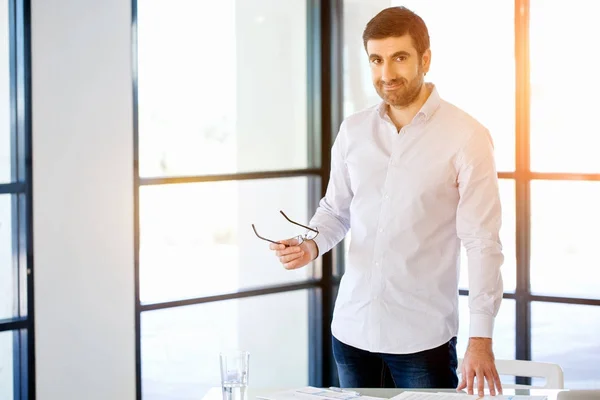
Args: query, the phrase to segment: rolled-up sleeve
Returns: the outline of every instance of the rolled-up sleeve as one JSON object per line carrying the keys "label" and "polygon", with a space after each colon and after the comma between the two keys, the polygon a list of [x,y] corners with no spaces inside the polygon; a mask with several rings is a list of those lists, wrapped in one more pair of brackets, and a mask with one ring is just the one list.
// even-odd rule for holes
{"label": "rolled-up sleeve", "polygon": [[497,173],[494,158],[493,143],[488,131],[482,128],[475,131],[461,150],[457,157],[458,183],[460,197],[457,213],[457,233],[467,251],[469,279],[470,337],[492,337],[495,319],[501,303],[503,292],[503,283],[501,273],[501,267],[504,260],[499,233],[501,226],[501,206]]}
{"label": "rolled-up sleeve", "polygon": [[319,230],[319,234],[314,240],[318,247],[319,255],[323,254],[330,250],[342,240],[350,228],[350,206],[353,195],[351,188],[348,171],[345,160],[345,123],[342,123],[340,130],[331,150],[331,162],[330,177],[325,195],[320,201],[315,214],[309,224]]}

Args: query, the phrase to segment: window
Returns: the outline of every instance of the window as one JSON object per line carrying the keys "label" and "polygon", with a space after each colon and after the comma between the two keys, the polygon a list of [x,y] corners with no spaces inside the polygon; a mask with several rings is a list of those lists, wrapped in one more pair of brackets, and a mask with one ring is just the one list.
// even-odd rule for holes
{"label": "window", "polygon": [[[254,235],[251,223],[266,237],[280,239],[304,233],[281,217],[280,209],[297,222],[307,223],[323,193],[322,182],[329,172],[322,170],[321,147],[329,147],[330,132],[321,125],[318,92],[321,83],[313,77],[323,69],[323,63],[314,66],[307,61],[320,51],[309,37],[319,38],[319,4],[304,0],[230,0],[214,2],[191,0],[140,0],[135,3],[137,128],[136,135],[138,235],[136,269],[139,285],[138,362],[138,389],[146,399],[160,398],[162,394],[201,397],[212,386],[219,386],[218,351],[236,347],[251,351],[252,385],[276,381],[296,386],[330,384],[312,365],[320,364],[329,346],[322,338],[329,325],[315,321],[327,319],[335,282],[331,278],[332,260],[320,258],[305,268],[286,272],[265,243]],[[264,376],[260,365],[279,365]],[[291,350],[283,359],[273,346]],[[321,285],[321,279],[328,279],[329,285]]]}
{"label": "window", "polygon": [[600,307],[595,306],[572,304],[561,304],[545,302],[535,302],[531,303],[532,311],[532,358],[544,362],[559,363],[564,371],[565,387],[571,389],[597,389],[600,385],[600,379],[597,368],[600,355],[596,332],[600,322]]}
{"label": "window", "polygon": [[138,3],[138,80],[140,177],[174,176],[192,176],[249,172],[305,169],[311,167],[307,155],[308,138],[307,119],[306,4],[304,0],[287,1],[283,4],[272,0],[239,1],[233,0],[214,2],[187,0],[168,2],[161,0],[145,0]]}
{"label": "window", "polygon": [[[531,110],[531,170],[539,172],[600,173],[600,160],[598,156],[598,133],[594,118],[599,104],[599,100],[587,95],[600,89],[600,78],[596,72],[600,67],[600,52],[593,45],[593,38],[600,37],[600,28],[595,17],[596,7],[584,0],[574,0],[565,11],[562,1],[554,0],[530,0],[530,20]],[[571,54],[586,54],[585,61],[567,72],[556,59],[557,48],[568,49]],[[559,75],[567,79],[569,72],[583,78],[557,85],[556,80]],[[557,24],[563,24],[563,29],[557,29]]]}
{"label": "window", "polygon": [[195,183],[180,185],[160,185],[142,186],[140,193],[140,259],[141,297],[142,303],[153,303],[188,298],[202,297],[270,285],[298,282],[311,278],[315,271],[311,266],[293,271],[288,271],[279,267],[267,243],[258,241],[251,227],[254,222],[261,235],[274,238],[286,238],[302,233],[298,228],[286,221],[279,212],[280,207],[291,218],[298,221],[308,221],[308,189],[313,183],[313,178],[295,177],[267,179]]}
{"label": "window", "polygon": [[531,292],[542,295],[576,297],[600,299],[600,292],[598,288],[600,280],[600,256],[597,251],[598,236],[597,232],[600,225],[600,182],[586,181],[559,181],[537,180],[531,182],[531,238]]}
{"label": "window", "polygon": [[307,289],[289,292],[199,304],[144,312],[141,320],[143,398],[179,397],[184,398],[194,393],[204,394],[212,387],[220,387],[219,351],[234,348],[242,348],[250,352],[250,384],[254,387],[270,387],[274,382],[281,387],[299,387],[308,385],[308,333],[308,304],[309,294]]}
{"label": "window", "polygon": [[[598,245],[593,239],[600,224],[598,208],[600,201],[600,166],[597,155],[597,132],[591,124],[593,114],[600,105],[600,100],[583,94],[600,88],[600,79],[593,73],[600,64],[600,53],[592,43],[600,32],[597,24],[592,18],[595,8],[586,1],[574,1],[567,10],[556,0],[546,1],[530,0],[530,20],[531,106],[530,138],[531,146],[531,169],[534,180],[530,181],[531,228],[531,249],[530,282],[533,302],[531,306],[531,358],[559,363],[563,367],[566,388],[590,388],[599,386],[600,376],[597,366],[600,359],[593,337],[600,327],[600,297],[596,283],[600,278],[598,267],[600,259],[594,249]],[[553,60],[554,49],[568,46],[573,55],[586,50],[586,60],[574,73],[587,77],[580,83],[556,85],[556,75],[560,67]],[[558,327],[561,318],[569,319],[569,326]],[[562,23],[560,33],[555,27]],[[566,303],[560,304],[544,300]]]}
{"label": "window", "polygon": [[16,0],[2,0],[0,4],[0,185],[0,399],[25,399],[33,395],[33,311],[31,240],[31,138],[29,126],[29,83],[27,74],[29,70],[27,49],[29,36],[24,23],[25,15],[23,2]]}
{"label": "window", "polygon": [[12,57],[11,32],[11,28],[14,22],[11,15],[8,0],[4,0],[0,2],[0,26],[2,29],[0,33],[0,54],[2,54],[2,62],[0,65],[0,94],[0,121],[1,125],[0,138],[0,183],[7,183],[12,181],[12,168],[13,148],[12,143],[13,139],[11,113],[11,104],[14,94],[11,90],[13,79],[11,72],[12,63],[16,60]]}

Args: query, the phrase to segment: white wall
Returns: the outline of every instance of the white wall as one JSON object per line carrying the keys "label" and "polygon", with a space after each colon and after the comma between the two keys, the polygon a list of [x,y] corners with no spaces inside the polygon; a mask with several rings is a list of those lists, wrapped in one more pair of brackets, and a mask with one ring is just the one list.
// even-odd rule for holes
{"label": "white wall", "polygon": [[32,5],[32,72],[35,301],[36,367],[37,398],[41,400],[61,399],[135,399],[135,355],[133,250],[133,155],[130,20],[130,2],[121,0],[33,0]]}

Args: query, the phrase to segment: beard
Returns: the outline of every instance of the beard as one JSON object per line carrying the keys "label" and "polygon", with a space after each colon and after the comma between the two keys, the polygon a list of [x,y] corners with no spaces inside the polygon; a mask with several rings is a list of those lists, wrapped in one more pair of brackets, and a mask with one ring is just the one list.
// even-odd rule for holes
{"label": "beard", "polygon": [[[379,81],[375,86],[375,88],[380,97],[388,104],[393,107],[402,108],[406,107],[413,103],[418,97],[424,82],[424,76],[422,72],[422,67],[419,67],[417,75],[413,80],[409,81],[402,77],[391,80],[387,82]],[[387,91],[383,89],[387,86],[393,86],[395,85],[399,85],[401,86],[392,91]]]}

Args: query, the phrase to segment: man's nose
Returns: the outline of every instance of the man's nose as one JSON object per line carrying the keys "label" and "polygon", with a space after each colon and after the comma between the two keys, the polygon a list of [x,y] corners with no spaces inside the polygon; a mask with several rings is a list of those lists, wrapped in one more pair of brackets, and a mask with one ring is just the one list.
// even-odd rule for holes
{"label": "man's nose", "polygon": [[381,79],[384,83],[388,83],[395,79],[395,75],[393,70],[390,64],[387,63],[382,66],[382,72]]}

